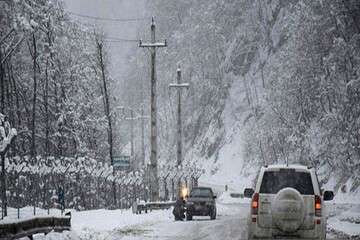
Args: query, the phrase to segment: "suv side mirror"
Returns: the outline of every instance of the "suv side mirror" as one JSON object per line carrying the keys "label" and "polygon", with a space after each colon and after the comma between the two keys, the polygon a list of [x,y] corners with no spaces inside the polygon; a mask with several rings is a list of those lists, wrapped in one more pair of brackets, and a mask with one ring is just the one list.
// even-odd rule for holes
{"label": "suv side mirror", "polygon": [[334,195],[333,191],[325,191],[323,197],[324,201],[328,201],[333,200],[334,196]]}
{"label": "suv side mirror", "polygon": [[251,198],[254,193],[254,189],[250,188],[245,188],[244,193],[244,197],[249,198]]}

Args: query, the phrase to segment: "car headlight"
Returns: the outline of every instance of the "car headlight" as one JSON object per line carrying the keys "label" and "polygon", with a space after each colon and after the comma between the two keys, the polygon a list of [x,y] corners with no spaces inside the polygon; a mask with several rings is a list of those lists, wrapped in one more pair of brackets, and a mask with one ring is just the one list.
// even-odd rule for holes
{"label": "car headlight", "polygon": [[186,186],[182,186],[181,189],[181,195],[183,198],[187,198],[188,194],[188,192],[189,192],[187,187]]}

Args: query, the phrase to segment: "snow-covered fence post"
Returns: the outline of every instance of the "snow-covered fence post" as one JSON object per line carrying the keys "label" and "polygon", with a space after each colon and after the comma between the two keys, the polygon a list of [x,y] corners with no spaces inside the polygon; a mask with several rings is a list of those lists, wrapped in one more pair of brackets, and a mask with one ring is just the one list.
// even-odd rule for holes
{"label": "snow-covered fence post", "polygon": [[128,200],[128,183],[126,183],[128,182],[124,183],[124,195],[123,193],[124,198],[125,202],[124,200],[123,208],[127,209],[125,208],[127,208]]}
{"label": "snow-covered fence post", "polygon": [[171,200],[173,200],[174,202],[175,198],[175,180],[177,176],[178,172],[175,167],[172,167],[171,171],[170,169],[171,173],[171,187],[172,195]]}
{"label": "snow-covered fence post", "polygon": [[143,198],[144,201],[147,202],[147,198],[148,194],[147,195],[148,186],[146,180],[146,175],[145,177],[142,184]]}
{"label": "snow-covered fence post", "polygon": [[[100,183],[102,175],[104,172],[104,170],[103,170],[99,173],[98,171],[96,178],[97,179],[96,184],[96,189],[98,190],[96,190],[98,194],[96,194],[97,198],[96,197],[97,202],[96,207],[99,208],[101,204],[100,187]],[[100,168],[101,170],[101,167]]]}
{"label": "snow-covered fence post", "polygon": [[122,198],[121,200],[122,194],[122,177],[121,172],[117,172],[117,173],[114,178],[115,180],[113,181],[117,184],[118,184],[117,198],[118,200],[115,206],[115,208],[117,204],[120,209],[122,208]]}
{"label": "snow-covered fence post", "polygon": [[164,197],[165,200],[168,200],[168,195],[167,180],[168,176],[169,178],[170,172],[169,172],[164,176],[163,177],[164,191],[165,194]]}
{"label": "snow-covered fence post", "polygon": [[129,208],[131,206],[132,194],[133,188],[132,190],[132,185],[133,179],[131,177],[130,172],[127,176],[127,180],[126,184],[127,188],[127,193],[126,208]]}
{"label": "snow-covered fence post", "polygon": [[[104,188],[106,193],[107,188],[108,184],[107,186],[108,181],[110,183],[109,185],[111,189],[112,187],[114,191],[115,189],[115,195],[116,193],[116,186],[114,178],[114,173],[112,167],[107,167],[107,174],[104,180]],[[104,199],[106,204],[109,204],[112,209],[112,205],[115,209],[116,204],[112,202],[112,200],[109,201],[107,197],[107,194],[105,194]]]}
{"label": "snow-covered fence post", "polygon": [[20,216],[20,186],[20,176],[25,168],[25,165],[22,165],[20,170],[18,169],[17,168],[17,173],[15,177],[15,191],[16,197],[15,195],[16,202],[15,206],[17,207],[17,216],[19,220]]}
{"label": "snow-covered fence post", "polygon": [[144,180],[144,172],[141,168],[140,171],[139,170],[137,178],[138,180],[137,186],[138,192],[138,199],[140,199],[144,197],[144,186],[143,188]]}
{"label": "snow-covered fence post", "polygon": [[123,207],[123,186],[121,182],[119,185],[119,206],[121,210]]}
{"label": "snow-covered fence post", "polygon": [[125,204],[126,196],[126,187],[125,183],[126,179],[126,175],[121,175],[120,183],[119,188],[120,207],[120,209],[123,209]]}
{"label": "snow-covered fence post", "polygon": [[131,198],[131,204],[130,204],[132,207],[133,202],[136,202],[136,196],[137,198],[136,193],[136,182],[137,180],[135,179],[131,181],[132,189],[131,196],[130,200]]}
{"label": "snow-covered fence post", "polygon": [[7,116],[4,115],[0,113],[0,144],[1,166],[2,167],[1,174],[1,183],[2,187],[1,191],[2,207],[2,218],[7,215],[7,202],[6,189],[7,191],[6,184],[6,177],[5,160],[5,156],[10,146],[10,145],[15,138],[17,134],[17,132],[15,128],[11,128],[10,124],[8,120]]}
{"label": "snow-covered fence post", "polygon": [[141,198],[141,192],[142,176],[142,172],[140,171],[136,171],[136,196],[135,201],[139,201],[137,200]]}
{"label": "snow-covered fence post", "polygon": [[175,187],[175,177],[177,176],[175,176],[171,179],[172,189],[172,200],[175,200],[175,190],[176,192]]}

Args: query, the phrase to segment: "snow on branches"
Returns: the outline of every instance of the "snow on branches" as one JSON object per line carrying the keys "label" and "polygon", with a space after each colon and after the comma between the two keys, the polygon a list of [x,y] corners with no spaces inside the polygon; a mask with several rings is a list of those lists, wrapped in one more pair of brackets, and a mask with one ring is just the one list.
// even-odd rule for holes
{"label": "snow on branches", "polygon": [[7,117],[4,115],[0,113],[0,154],[4,154],[8,148],[14,138],[17,134],[17,132],[15,128],[11,128],[10,124]]}

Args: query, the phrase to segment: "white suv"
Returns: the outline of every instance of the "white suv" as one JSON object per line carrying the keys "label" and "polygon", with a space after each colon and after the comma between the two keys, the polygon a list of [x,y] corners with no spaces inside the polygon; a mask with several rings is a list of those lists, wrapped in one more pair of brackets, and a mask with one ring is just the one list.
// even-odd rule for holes
{"label": "white suv", "polygon": [[323,201],[332,200],[334,196],[333,191],[326,191],[322,194],[318,181],[316,173],[313,168],[299,165],[272,165],[261,168],[257,181],[255,191],[250,188],[245,189],[244,196],[251,198],[250,215],[248,223],[248,239],[261,239],[276,238],[291,239],[295,238],[302,239],[317,239],[326,240],[326,216]]}

